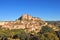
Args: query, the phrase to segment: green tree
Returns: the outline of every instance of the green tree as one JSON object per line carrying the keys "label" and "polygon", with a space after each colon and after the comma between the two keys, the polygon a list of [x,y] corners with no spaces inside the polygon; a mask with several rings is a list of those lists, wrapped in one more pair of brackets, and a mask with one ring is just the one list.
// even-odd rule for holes
{"label": "green tree", "polygon": [[53,29],[48,26],[43,26],[40,32],[41,33],[50,32],[55,33]]}

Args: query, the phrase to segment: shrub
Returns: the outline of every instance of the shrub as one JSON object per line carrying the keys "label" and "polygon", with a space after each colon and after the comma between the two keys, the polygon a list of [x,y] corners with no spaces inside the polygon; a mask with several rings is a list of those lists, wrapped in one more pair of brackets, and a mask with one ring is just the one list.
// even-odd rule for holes
{"label": "shrub", "polygon": [[8,40],[8,39],[5,35],[1,35],[1,39],[0,40]]}

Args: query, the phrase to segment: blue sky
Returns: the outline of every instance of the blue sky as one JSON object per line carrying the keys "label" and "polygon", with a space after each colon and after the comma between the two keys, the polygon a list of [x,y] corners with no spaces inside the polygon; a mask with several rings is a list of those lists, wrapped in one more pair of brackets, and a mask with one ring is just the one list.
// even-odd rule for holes
{"label": "blue sky", "polygon": [[15,20],[21,16],[21,15],[26,13],[27,14],[31,15],[35,17],[38,17],[44,20],[55,20],[53,21],[58,20],[60,20],[60,0],[0,0],[0,21],[8,21]]}

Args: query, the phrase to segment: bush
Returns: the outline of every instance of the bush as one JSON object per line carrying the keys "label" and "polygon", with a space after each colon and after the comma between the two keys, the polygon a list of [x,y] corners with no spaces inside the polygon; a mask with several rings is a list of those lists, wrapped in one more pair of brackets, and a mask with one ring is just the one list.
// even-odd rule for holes
{"label": "bush", "polygon": [[21,31],[20,36],[20,40],[26,40],[27,35],[25,31]]}
{"label": "bush", "polygon": [[31,33],[29,40],[40,40],[40,37],[37,35],[32,35]]}
{"label": "bush", "polygon": [[15,39],[19,38],[17,34],[12,37],[14,39]]}
{"label": "bush", "polygon": [[0,40],[8,40],[8,39],[5,35],[1,35],[1,39]]}
{"label": "bush", "polygon": [[59,40],[60,40],[60,31],[55,31],[57,36],[58,36]]}
{"label": "bush", "polygon": [[40,34],[40,40],[44,40],[45,38],[46,37],[42,34]]}

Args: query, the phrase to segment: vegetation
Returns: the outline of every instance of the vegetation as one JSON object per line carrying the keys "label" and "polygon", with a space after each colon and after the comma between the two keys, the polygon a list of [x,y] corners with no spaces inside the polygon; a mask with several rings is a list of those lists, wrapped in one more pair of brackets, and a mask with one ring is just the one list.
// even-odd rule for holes
{"label": "vegetation", "polygon": [[33,35],[30,31],[30,33],[26,32],[22,29],[17,29],[11,30],[7,30],[3,29],[5,30],[1,29],[0,30],[0,40],[11,40],[15,39],[20,40],[60,40],[59,37],[60,39],[60,31],[55,31],[51,28],[47,26],[43,26],[45,27],[42,27],[41,31],[37,33],[33,32],[35,33]]}
{"label": "vegetation", "polygon": [[55,31],[53,29],[47,26],[43,26],[40,32],[40,33],[51,32],[53,33]]}

